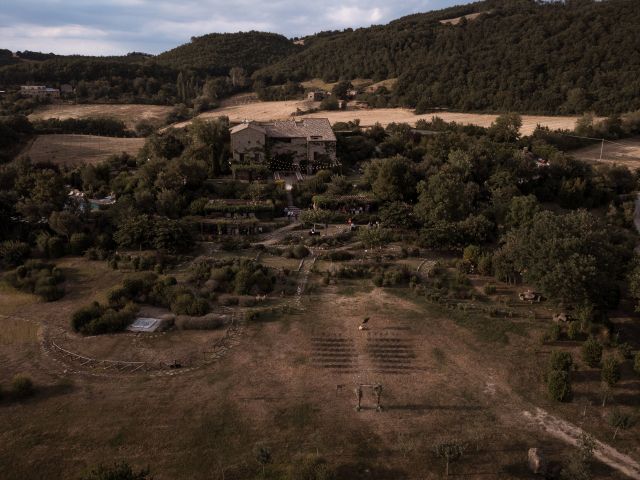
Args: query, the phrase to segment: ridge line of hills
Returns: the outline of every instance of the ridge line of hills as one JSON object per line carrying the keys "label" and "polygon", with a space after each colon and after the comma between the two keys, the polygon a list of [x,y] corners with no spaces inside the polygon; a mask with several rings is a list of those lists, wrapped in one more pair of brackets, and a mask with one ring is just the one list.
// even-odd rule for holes
{"label": "ridge line of hills", "polygon": [[[196,99],[205,97],[213,103],[238,92],[251,90],[261,92],[266,99],[281,99],[301,94],[300,82],[314,78],[332,82],[342,79],[368,78],[378,81],[398,77],[397,86],[391,91],[382,89],[372,103],[378,106],[409,106],[423,111],[438,108],[472,111],[514,111],[545,114],[573,114],[591,110],[603,116],[640,109],[640,37],[636,33],[640,24],[640,3],[635,0],[567,0],[563,2],[542,2],[535,0],[486,0],[471,4],[403,17],[384,25],[320,33],[299,39],[290,39],[278,34],[252,31],[229,34],[210,34],[192,38],[190,42],[156,56],[136,52],[119,57],[54,56],[25,51],[18,61],[8,49],[0,53],[0,79],[0,88],[10,89],[20,84],[43,83],[54,85],[69,83],[79,89],[81,101],[194,105]],[[463,18],[455,24],[440,21],[477,13],[476,18]]]}

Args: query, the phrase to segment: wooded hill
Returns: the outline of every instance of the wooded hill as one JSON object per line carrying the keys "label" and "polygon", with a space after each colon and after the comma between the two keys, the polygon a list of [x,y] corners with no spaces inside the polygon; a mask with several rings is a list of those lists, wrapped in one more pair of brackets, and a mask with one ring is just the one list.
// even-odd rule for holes
{"label": "wooded hill", "polygon": [[[238,88],[225,80],[233,68],[239,68],[249,74],[296,52],[301,48],[283,36],[269,33],[255,32],[242,32],[231,34],[213,34],[192,38],[191,42],[156,56],[134,52],[125,56],[103,57],[43,55],[40,59],[29,51],[26,58],[21,51],[18,59],[12,57],[8,50],[0,51],[0,66],[4,57],[9,64],[0,68],[0,86],[17,86],[22,84],[39,83],[54,86],[64,83],[75,85],[78,99],[84,101],[112,101],[128,103],[155,103],[159,104],[192,103],[195,98],[202,95],[206,81],[212,79],[205,94],[212,100],[234,93]],[[188,86],[189,99],[183,95],[185,82]]]}
{"label": "wooded hill", "polygon": [[251,73],[258,69],[272,64],[300,51],[301,47],[282,35],[253,31],[240,34],[211,34],[192,38],[191,42],[163,53],[155,58],[156,63],[178,70],[194,70],[216,76],[227,75],[232,68],[239,67]]}
{"label": "wooded hill", "polygon": [[[372,78],[376,80],[399,77],[395,99],[399,103],[424,109],[440,107],[464,110],[491,110],[548,113],[573,113],[591,109],[604,114],[640,109],[640,37],[637,33],[640,22],[640,3],[636,0],[572,0],[542,3],[534,0],[489,0],[460,7],[402,18],[387,25],[348,31],[313,41],[304,51],[255,73],[255,78],[270,85],[319,77],[331,82],[341,78]],[[464,20],[456,25],[441,24],[440,20],[478,12],[487,12],[472,20]]]}
{"label": "wooded hill", "polygon": [[[567,0],[563,2],[543,2],[536,0],[488,0],[424,14],[411,15],[382,26],[321,33],[305,38],[305,46],[300,46],[280,35],[257,32],[207,35],[193,38],[191,42],[157,56],[134,54],[122,57],[47,57],[40,61],[29,51],[29,61],[3,56],[5,62],[14,63],[0,67],[0,86],[13,86],[26,83],[81,84],[79,100],[194,104],[197,98],[207,98],[212,102],[250,86],[245,79],[240,82],[228,78],[230,71],[237,66],[253,77],[255,90],[264,91],[266,86],[297,82],[317,77],[329,81],[358,78],[385,79],[399,77],[394,92],[385,92],[384,105],[416,107],[420,111],[441,108],[469,111],[518,111],[522,113],[569,114],[591,110],[604,115],[640,109],[640,35],[640,3],[636,0]],[[440,21],[480,12],[480,16],[446,25]]]}

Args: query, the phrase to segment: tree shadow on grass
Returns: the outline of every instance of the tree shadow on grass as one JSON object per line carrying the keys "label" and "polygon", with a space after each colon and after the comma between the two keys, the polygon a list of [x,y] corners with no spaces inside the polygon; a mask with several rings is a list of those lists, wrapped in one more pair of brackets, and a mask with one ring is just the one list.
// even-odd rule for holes
{"label": "tree shadow on grass", "polygon": [[10,391],[5,393],[0,400],[0,407],[5,406],[19,404],[28,404],[41,402],[56,397],[68,394],[72,392],[74,388],[72,384],[68,383],[58,383],[60,384],[48,385],[36,385],[32,394],[16,395]]}

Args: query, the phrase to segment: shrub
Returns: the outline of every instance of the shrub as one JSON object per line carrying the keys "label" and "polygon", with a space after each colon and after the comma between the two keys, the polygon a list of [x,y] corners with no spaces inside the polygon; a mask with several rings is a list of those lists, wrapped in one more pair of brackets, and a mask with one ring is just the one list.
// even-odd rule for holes
{"label": "shrub", "polygon": [[56,236],[52,236],[47,233],[44,233],[39,236],[37,240],[38,248],[42,254],[48,258],[58,258],[63,256],[65,252],[65,248],[64,243],[61,238]]}
{"label": "shrub", "polygon": [[496,292],[497,291],[497,287],[493,284],[486,284],[484,288],[484,293],[487,295],[494,295]]}
{"label": "shrub", "polygon": [[594,337],[590,337],[582,346],[582,357],[586,364],[591,367],[595,368],[599,366],[602,358],[602,354],[603,348],[601,344]]}
{"label": "shrub", "polygon": [[11,393],[14,398],[21,400],[29,397],[33,395],[35,391],[34,385],[32,381],[29,377],[21,375],[17,375],[12,379],[11,389]]}
{"label": "shrub", "polygon": [[561,326],[557,324],[554,324],[550,325],[545,336],[546,341],[554,342],[560,340],[562,332]]}
{"label": "shrub", "polygon": [[210,309],[209,303],[204,299],[195,297],[192,293],[183,293],[178,295],[171,304],[171,311],[176,314],[181,315],[186,315],[199,317],[208,313]]}
{"label": "shrub", "polygon": [[618,351],[623,360],[628,360],[633,358],[633,350],[631,345],[625,342],[626,343],[621,343],[618,347]]}
{"label": "shrub", "polygon": [[548,392],[551,399],[562,402],[570,401],[571,397],[571,384],[569,372],[562,370],[553,370],[548,373],[547,382]]}
{"label": "shrub", "polygon": [[310,253],[309,249],[305,246],[301,244],[297,245],[292,248],[292,256],[297,259],[302,259],[307,257]]}
{"label": "shrub", "polygon": [[324,255],[322,258],[327,260],[334,261],[348,261],[353,259],[354,255],[350,252],[343,250],[337,251],[332,251]]}
{"label": "shrub", "polygon": [[109,333],[115,333],[124,330],[131,322],[134,319],[137,312],[137,306],[133,303],[129,303],[122,307],[109,308],[101,306],[97,301],[89,306],[82,308],[75,312],[72,317],[72,326],[74,330],[86,335],[97,335]]}
{"label": "shrub", "polygon": [[482,254],[478,260],[477,269],[478,269],[478,273],[482,275],[489,276],[493,274],[492,258],[491,254]]}
{"label": "shrub", "polygon": [[609,357],[604,360],[602,369],[601,374],[602,381],[611,387],[615,385],[621,378],[620,365],[617,359],[613,357]]}
{"label": "shrub", "polygon": [[61,270],[54,265],[34,260],[30,260],[9,275],[8,280],[11,285],[19,290],[37,295],[46,301],[54,301],[64,297],[64,289],[60,284],[64,282],[65,278]]}
{"label": "shrub", "polygon": [[81,255],[85,253],[85,252],[91,244],[89,237],[84,233],[73,233],[70,238],[69,247],[72,254],[77,255]]}
{"label": "shrub", "polygon": [[640,352],[637,352],[635,355],[634,364],[633,368],[636,373],[640,374]]}
{"label": "shrub", "polygon": [[226,322],[224,316],[210,314],[199,318],[183,317],[178,317],[175,323],[176,327],[181,330],[213,330],[218,329],[224,326]]}
{"label": "shrub", "polygon": [[221,298],[220,303],[224,306],[237,306],[239,303],[239,298],[234,296],[228,296]]}
{"label": "shrub", "polygon": [[463,261],[473,265],[474,269],[477,266],[479,259],[482,254],[481,248],[475,245],[470,245],[465,247],[463,251]]}
{"label": "shrub", "polygon": [[571,355],[569,352],[555,351],[551,354],[549,361],[549,371],[557,370],[569,372],[573,364],[573,360]]}
{"label": "shrub", "polygon": [[576,321],[573,321],[569,323],[567,330],[567,337],[571,340],[577,340],[580,336],[582,332],[581,331],[580,322]]}
{"label": "shrub", "polygon": [[619,409],[615,408],[611,413],[609,417],[609,422],[611,426],[615,428],[619,428],[624,430],[629,428],[633,426],[635,422],[635,418],[632,416],[623,412]]}
{"label": "shrub", "polygon": [[410,276],[409,272],[406,268],[398,267],[396,266],[385,270],[383,276],[383,286],[387,287],[391,287],[401,285],[405,285],[409,282]]}
{"label": "shrub", "polygon": [[30,248],[27,243],[10,240],[0,243],[0,265],[4,265],[8,267],[13,267],[22,263],[28,256],[30,252]]}

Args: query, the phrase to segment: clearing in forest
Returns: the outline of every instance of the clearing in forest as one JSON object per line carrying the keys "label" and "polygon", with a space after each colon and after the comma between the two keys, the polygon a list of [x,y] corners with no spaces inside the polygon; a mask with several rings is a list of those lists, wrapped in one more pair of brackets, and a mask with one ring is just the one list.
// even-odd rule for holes
{"label": "clearing in forest", "polygon": [[96,136],[88,135],[62,134],[60,135],[40,135],[24,150],[23,154],[29,156],[33,162],[51,162],[57,164],[71,166],[89,164],[96,164],[106,160],[109,156],[125,152],[134,156],[144,144],[145,138],[123,138]]}
{"label": "clearing in forest", "polygon": [[577,159],[589,162],[594,162],[613,163],[626,166],[632,170],[640,168],[640,137],[625,139],[613,141],[604,141],[604,149],[600,143],[576,150],[570,153]]}
{"label": "clearing in forest", "polygon": [[28,116],[30,120],[42,120],[52,118],[58,118],[62,120],[72,118],[76,119],[97,118],[111,118],[123,121],[129,128],[133,128],[140,120],[147,120],[153,123],[160,124],[164,123],[166,117],[173,107],[167,106],[131,104],[127,105],[117,104],[84,104],[80,105],[58,104],[45,106]]}

